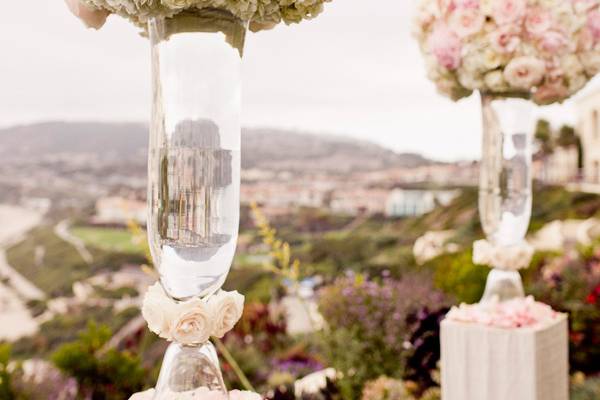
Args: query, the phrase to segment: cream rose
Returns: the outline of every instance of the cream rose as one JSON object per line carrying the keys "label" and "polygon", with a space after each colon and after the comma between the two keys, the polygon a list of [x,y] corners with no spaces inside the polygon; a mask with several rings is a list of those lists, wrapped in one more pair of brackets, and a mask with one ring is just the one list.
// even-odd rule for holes
{"label": "cream rose", "polygon": [[528,90],[541,82],[544,76],[546,68],[544,62],[536,57],[526,56],[522,57],[514,58],[506,67],[504,71],[504,76],[507,82],[513,87],[517,89]]}
{"label": "cream rose", "polygon": [[142,310],[142,314],[147,323],[150,330],[160,336],[166,339],[169,339],[169,332],[171,328],[171,321],[175,306],[165,293],[160,283],[158,282],[148,288],[143,301]]}
{"label": "cream rose", "polygon": [[214,327],[212,335],[218,338],[221,338],[232,329],[242,316],[244,305],[244,296],[235,291],[233,292],[221,292],[209,300],[209,306],[213,309],[214,319]]}
{"label": "cream rose", "polygon": [[508,91],[508,85],[504,78],[504,77],[501,71],[491,71],[485,75],[484,80],[485,86],[491,91],[499,93]]}
{"label": "cream rose", "polygon": [[493,266],[491,267],[507,270],[516,270],[528,267],[534,252],[534,248],[525,242],[517,245],[509,246],[496,246],[485,240],[479,240],[473,243],[473,252],[472,259],[475,264]]}
{"label": "cream rose", "polygon": [[202,344],[208,341],[213,330],[213,316],[210,307],[203,301],[199,299],[192,299],[192,300],[180,303],[177,308],[177,315],[171,326],[170,335],[174,341],[184,344]]}

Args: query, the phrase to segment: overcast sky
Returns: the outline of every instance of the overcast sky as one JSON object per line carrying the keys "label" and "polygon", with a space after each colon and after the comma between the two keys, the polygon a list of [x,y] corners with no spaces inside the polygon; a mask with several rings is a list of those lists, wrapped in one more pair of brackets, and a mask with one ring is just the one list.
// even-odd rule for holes
{"label": "overcast sky", "polygon": [[[248,35],[244,61],[244,125],[256,127],[280,127],[320,133],[340,134],[371,140],[398,151],[418,152],[439,159],[452,160],[479,157],[480,120],[477,95],[455,104],[438,95],[426,77],[417,46],[410,34],[410,21],[414,2],[409,0],[333,0],[318,19],[289,27],[281,26],[271,31]],[[133,26],[117,17],[112,17],[101,31],[85,30],[81,23],[69,14],[62,0],[6,1],[0,14],[0,126],[54,119],[69,120],[146,121],[149,108],[149,51],[147,41],[139,36]],[[576,109],[572,102],[542,111],[557,123],[576,121]],[[597,81],[585,90],[600,86]]]}

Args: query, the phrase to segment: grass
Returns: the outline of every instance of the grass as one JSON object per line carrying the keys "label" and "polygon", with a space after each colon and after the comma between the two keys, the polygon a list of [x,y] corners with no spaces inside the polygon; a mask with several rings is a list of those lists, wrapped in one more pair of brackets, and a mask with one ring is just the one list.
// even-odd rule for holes
{"label": "grass", "polygon": [[113,251],[132,254],[144,254],[144,248],[142,243],[135,243],[134,238],[131,232],[124,229],[92,227],[78,227],[73,227],[70,232],[75,236],[83,240],[86,245],[107,251]]}
{"label": "grass", "polygon": [[[141,264],[146,262],[145,256],[140,253],[131,253],[119,251],[115,249],[108,251],[95,246],[88,247],[93,257],[92,264],[87,264],[72,245],[64,241],[55,234],[51,225],[41,225],[29,232],[24,240],[7,250],[6,254],[8,263],[26,278],[43,291],[50,297],[71,295],[73,283],[87,278],[102,270],[117,270],[125,264]],[[36,248],[44,248],[44,255],[40,264],[36,263],[35,256]]]}
{"label": "grass", "polygon": [[[7,250],[7,262],[40,289],[50,296],[63,294],[70,289],[71,282],[88,277],[88,266],[73,246],[65,242],[55,235],[51,226],[39,226],[31,231],[23,241]],[[40,265],[37,264],[34,256],[36,248],[44,248],[44,256]]]}

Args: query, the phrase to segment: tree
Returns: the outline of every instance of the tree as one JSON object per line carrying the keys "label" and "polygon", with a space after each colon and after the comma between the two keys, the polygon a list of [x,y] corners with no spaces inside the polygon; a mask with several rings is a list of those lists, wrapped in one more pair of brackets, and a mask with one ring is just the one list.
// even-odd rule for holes
{"label": "tree", "polygon": [[11,349],[8,344],[0,344],[0,400],[13,400],[15,397],[12,387],[11,380],[11,376],[8,370],[8,366],[10,357]]}
{"label": "tree", "polygon": [[557,144],[563,147],[574,146],[578,145],[579,139],[573,127],[568,125],[562,125],[559,131],[559,135],[557,140]]}
{"label": "tree", "polygon": [[86,331],[81,333],[78,340],[61,346],[52,356],[52,360],[57,367],[77,380],[84,395],[94,400],[114,400],[127,398],[132,394],[142,389],[147,371],[142,367],[139,357],[127,351],[119,351],[112,349],[101,353],[100,351],[112,336],[112,332],[108,327],[90,322]]}
{"label": "tree", "polygon": [[544,119],[538,119],[535,130],[535,140],[539,143],[540,149],[543,155],[547,155],[552,153],[553,149],[552,138],[553,134],[552,129],[550,122]]}

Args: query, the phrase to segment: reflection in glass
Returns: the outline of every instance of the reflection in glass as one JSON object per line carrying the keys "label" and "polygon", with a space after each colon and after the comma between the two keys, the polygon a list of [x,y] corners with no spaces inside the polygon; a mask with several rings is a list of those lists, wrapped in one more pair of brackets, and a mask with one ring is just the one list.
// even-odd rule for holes
{"label": "reflection in glass", "polygon": [[[522,243],[526,235],[531,215],[532,200],[531,167],[531,137],[534,125],[533,115],[534,105],[526,99],[506,97],[496,97],[482,93],[483,131],[482,154],[480,173],[479,200],[479,212],[482,226],[487,238],[493,245],[503,247],[513,246]],[[515,271],[502,270],[507,266],[494,265],[487,282],[484,300],[497,296],[502,300],[523,296],[523,290],[520,275]]]}

